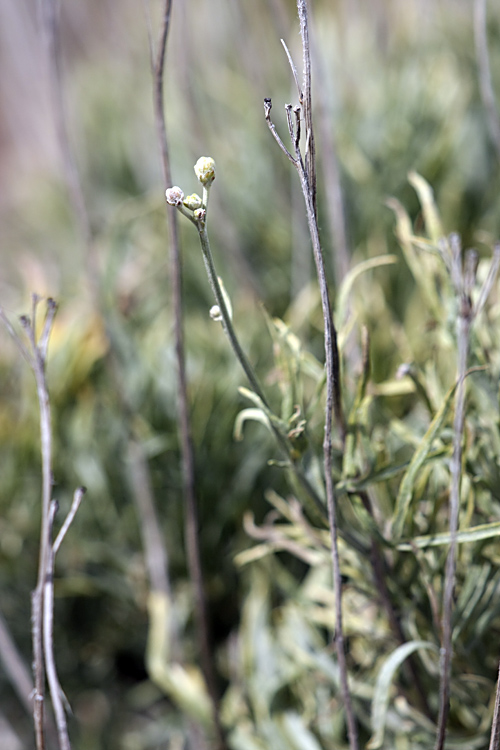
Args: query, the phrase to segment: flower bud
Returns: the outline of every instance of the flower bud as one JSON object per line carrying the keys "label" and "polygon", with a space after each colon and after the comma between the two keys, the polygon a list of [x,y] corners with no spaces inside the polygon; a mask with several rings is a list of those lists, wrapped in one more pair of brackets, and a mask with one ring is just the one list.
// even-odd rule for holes
{"label": "flower bud", "polygon": [[166,198],[168,204],[174,206],[179,206],[182,204],[184,197],[184,193],[179,187],[175,186],[167,189],[165,194]]}
{"label": "flower bud", "polygon": [[197,162],[194,168],[196,176],[197,176],[201,184],[208,188],[215,178],[215,161],[210,157],[200,157]]}
{"label": "flower bud", "polygon": [[189,209],[194,210],[201,208],[203,204],[200,196],[194,193],[185,198],[183,202],[185,206]]}
{"label": "flower bud", "polygon": [[193,215],[195,220],[200,224],[204,225],[206,216],[206,210],[202,208],[199,208],[195,210]]}
{"label": "flower bud", "polygon": [[209,312],[211,319],[217,322],[218,322],[222,321],[222,317],[220,309],[218,305],[215,305],[210,308],[210,312]]}

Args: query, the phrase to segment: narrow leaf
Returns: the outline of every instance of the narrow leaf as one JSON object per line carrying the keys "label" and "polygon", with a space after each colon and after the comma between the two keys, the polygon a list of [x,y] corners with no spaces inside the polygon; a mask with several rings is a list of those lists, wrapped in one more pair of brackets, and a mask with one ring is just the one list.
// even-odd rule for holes
{"label": "narrow leaf", "polygon": [[366,746],[367,750],[376,750],[383,746],[386,720],[390,699],[390,692],[394,675],[406,658],[419,649],[435,650],[437,653],[437,648],[433,643],[426,641],[410,641],[396,648],[384,663],[377,678],[372,705],[372,711],[371,722],[373,734],[369,742]]}
{"label": "narrow leaf", "polygon": [[392,541],[398,541],[402,535],[405,521],[410,505],[414,486],[418,473],[430,454],[433,442],[441,430],[447,418],[456,388],[455,383],[447,393],[443,403],[433,419],[419,446],[415,452],[401,483],[392,522]]}
{"label": "narrow leaf", "polygon": [[[456,536],[457,543],[476,542],[495,537],[500,536],[500,522],[492,522],[494,523],[485,524],[472,527],[459,531]],[[403,542],[397,545],[397,549],[401,551],[410,551],[415,547],[422,549],[438,546],[448,545],[451,540],[450,532],[444,532],[433,535],[419,536],[414,538],[411,543],[407,542]]]}
{"label": "narrow leaf", "polygon": [[243,426],[246,421],[254,421],[262,424],[272,432],[270,423],[268,417],[261,409],[255,408],[248,408],[241,411],[237,416],[235,422],[233,434],[235,440],[240,442],[243,438]]}
{"label": "narrow leaf", "polygon": [[417,193],[424,215],[426,228],[432,242],[437,245],[440,239],[445,236],[437,208],[435,204],[433,192],[429,184],[422,176],[415,172],[410,172],[408,179],[410,183],[414,188]]}

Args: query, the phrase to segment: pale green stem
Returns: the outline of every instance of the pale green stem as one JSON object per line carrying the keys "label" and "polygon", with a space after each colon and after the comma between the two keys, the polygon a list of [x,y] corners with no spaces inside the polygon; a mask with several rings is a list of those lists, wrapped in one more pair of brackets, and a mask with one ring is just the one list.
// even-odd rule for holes
{"label": "pale green stem", "polygon": [[[209,242],[206,221],[197,223],[202,250],[203,258],[209,281],[221,315],[223,328],[228,337],[233,350],[245,373],[253,389],[268,409],[269,409],[267,400],[248,360],[238,341],[224,298],[218,277],[215,268]],[[205,208],[208,201],[208,191],[204,188],[203,202]]]}

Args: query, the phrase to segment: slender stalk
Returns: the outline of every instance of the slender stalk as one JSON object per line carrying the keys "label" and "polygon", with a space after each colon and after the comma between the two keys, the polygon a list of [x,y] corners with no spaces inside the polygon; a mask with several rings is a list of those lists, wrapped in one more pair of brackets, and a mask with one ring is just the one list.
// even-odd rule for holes
{"label": "slender stalk", "polygon": [[271,100],[265,99],[265,114],[268,125],[278,144],[297,169],[305,202],[307,218],[320,290],[324,322],[324,337],[326,376],[326,399],[323,450],[324,473],[331,544],[331,557],[335,604],[335,641],[340,674],[341,688],[345,708],[350,748],[356,750],[359,746],[357,728],[349,689],[343,630],[342,605],[342,586],[338,545],[338,536],[336,498],[332,472],[332,414],[335,414],[343,442],[346,434],[341,399],[340,376],[340,362],[337,341],[337,334],[334,325],[324,261],[318,229],[316,206],[316,182],[314,136],[312,121],[311,76],[307,7],[305,0],[297,0],[303,51],[303,87],[298,92],[303,109],[305,126],[305,160],[300,149],[300,110],[297,106],[292,110],[291,104],[286,106],[289,133],[295,153],[294,158],[282,143],[270,118]]}
{"label": "slender stalk", "polygon": [[[308,504],[308,508],[314,518],[321,522],[323,517],[318,515],[318,510],[323,512],[324,506],[320,497],[307,478],[301,468],[291,457],[291,446],[285,434],[276,425],[275,418],[268,404],[268,400],[240,343],[234,328],[224,297],[211,250],[205,221],[197,221],[186,213],[186,215],[198,229],[204,262],[211,288],[220,311],[221,321],[232,348],[254,391],[258,396],[269,419],[270,428],[273,432],[280,447],[289,459],[291,471],[304,491],[307,497],[313,501],[314,505]],[[204,191],[204,205],[208,206],[208,193]],[[178,206],[179,210],[184,213],[183,206]]]}
{"label": "slender stalk", "polygon": [[[54,584],[53,579],[54,575],[55,557],[66,534],[75,517],[86,490],[82,486],[75,491],[72,505],[56,539],[49,549],[47,568],[45,579],[43,604],[44,608],[43,623],[44,654],[48,681],[56,720],[60,750],[71,750],[64,706],[65,698],[58,677],[55,662],[53,636],[54,602]],[[49,510],[49,538],[51,538],[54,520],[58,507],[58,503],[52,499]]]}
{"label": "slender stalk", "polygon": [[[194,590],[198,643],[203,670],[213,708],[213,716],[219,748],[225,748],[226,744],[220,718],[219,697],[216,680],[216,671],[211,644],[210,631],[198,536],[199,522],[194,473],[194,458],[188,404],[183,323],[182,272],[181,255],[177,213],[169,209],[167,226],[170,249],[170,270],[174,315],[174,330],[177,371],[177,384],[179,424],[182,464],[183,489],[186,506],[184,531],[189,571]],[[172,183],[164,103],[164,75],[167,43],[171,20],[173,0],[165,0],[159,40],[155,58],[151,35],[150,40],[151,62],[153,77],[153,96],[155,121],[165,189]]]}
{"label": "slender stalk", "polygon": [[221,313],[222,323],[225,332],[229,340],[234,352],[244,371],[253,389],[267,408],[268,406],[267,399],[257,379],[253,369],[237,338],[233,325],[231,324],[230,317],[216,272],[210,247],[206,225],[202,225],[199,230],[199,234],[204,263],[212,290],[216,301]]}
{"label": "slender stalk", "polygon": [[44,328],[44,342],[43,351],[37,344],[35,336],[34,321],[38,299],[34,295],[32,321],[26,316],[21,317],[21,323],[27,335],[31,350],[30,356],[35,379],[39,405],[42,466],[42,498],[40,544],[38,574],[36,587],[32,594],[32,619],[33,665],[35,689],[34,698],[34,721],[37,750],[45,749],[44,726],[45,679],[45,668],[43,646],[44,587],[48,569],[50,549],[50,504],[52,489],[52,441],[50,404],[45,375],[45,362],[46,340],[51,329],[56,311],[56,303],[49,299],[47,303],[47,312]]}
{"label": "slender stalk", "polygon": [[[69,137],[63,93],[57,11],[55,0],[42,0],[42,16],[49,71],[51,98],[56,131],[62,159],[64,175],[71,204],[85,254],[85,262],[90,291],[96,308],[102,312],[99,284],[94,262],[93,237],[79,172]],[[159,531],[159,525],[149,490],[151,485],[147,463],[135,434],[129,399],[123,387],[119,374],[121,364],[117,355],[119,348],[112,328],[104,315],[104,321],[109,343],[108,366],[126,421],[127,429],[129,433],[129,451],[133,452],[134,458],[130,481],[134,500],[138,511],[145,547],[145,553],[151,585],[164,593],[169,592],[167,553]]]}
{"label": "slender stalk", "polygon": [[499,667],[495,700],[494,715],[493,717],[491,734],[490,739],[489,750],[499,750],[500,744],[500,664]]}
{"label": "slender stalk", "polygon": [[[54,584],[53,580],[55,556],[54,547],[49,550],[44,586],[43,611],[44,624],[43,629],[44,653],[47,676],[56,721],[60,750],[71,750],[62,695],[62,691],[57,674],[53,648],[54,591]],[[53,525],[58,506],[56,501],[51,501],[49,513],[49,539],[51,539]]]}
{"label": "slender stalk", "polygon": [[[336,331],[334,327],[324,263],[312,196],[304,167],[300,158],[298,170],[307,211],[309,228],[320,289],[324,320],[326,375],[326,399],[324,437],[323,447],[326,494],[331,542],[331,555],[335,600],[335,641],[340,674],[342,692],[347,720],[350,748],[356,750],[359,746],[357,730],[348,682],[343,629],[342,600],[342,584],[338,544],[336,497],[332,472],[332,416],[334,409],[338,415],[342,415],[340,400],[340,390],[338,386],[339,362]],[[345,427],[341,416],[340,428],[345,438]]]}
{"label": "slender stalk", "polygon": [[446,734],[447,721],[449,712],[452,648],[452,618],[457,548],[457,534],[459,521],[462,462],[462,443],[465,418],[465,385],[470,329],[473,318],[473,310],[468,287],[472,286],[472,282],[467,283],[467,278],[461,268],[460,248],[457,248],[452,261],[457,279],[460,274],[462,280],[459,292],[459,310],[457,324],[457,387],[455,397],[455,411],[453,429],[453,453],[451,463],[450,507],[449,516],[450,547],[448,552],[445,571],[442,618],[442,629],[440,659],[440,681],[438,727],[436,737],[435,750],[443,750]]}

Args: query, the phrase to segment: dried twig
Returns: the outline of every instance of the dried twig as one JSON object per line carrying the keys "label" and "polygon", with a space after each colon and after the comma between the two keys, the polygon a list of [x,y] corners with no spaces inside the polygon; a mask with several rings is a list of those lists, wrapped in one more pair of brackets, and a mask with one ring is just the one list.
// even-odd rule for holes
{"label": "dried twig", "polygon": [[[181,446],[183,486],[186,506],[185,515],[185,539],[190,577],[194,588],[198,643],[203,670],[213,708],[213,715],[218,745],[221,749],[226,746],[220,718],[219,697],[216,680],[216,670],[212,651],[206,599],[202,570],[198,533],[199,522],[194,473],[194,459],[188,405],[183,324],[182,279],[182,268],[177,213],[167,209],[170,252],[170,268],[174,314],[174,329],[177,372],[177,385],[179,416],[179,430]],[[170,25],[173,0],[165,0],[158,44],[155,53],[148,7],[146,3],[153,85],[154,114],[161,159],[165,190],[172,184],[164,104],[164,74],[167,43]]]}
{"label": "dried twig", "polygon": [[[44,732],[44,719],[45,667],[43,653],[43,607],[44,588],[47,572],[50,550],[50,504],[52,488],[52,448],[51,419],[49,398],[45,375],[45,358],[47,341],[57,308],[54,300],[47,300],[47,312],[43,330],[42,350],[37,344],[35,331],[31,320],[26,316],[21,317],[21,323],[28,338],[31,362],[35,378],[39,404],[42,465],[42,495],[41,528],[38,576],[36,587],[32,595],[32,619],[33,663],[35,688],[34,699],[34,718],[37,750],[41,750],[45,747]],[[33,319],[35,316],[38,298],[33,295]]]}
{"label": "dried twig", "polygon": [[499,750],[500,746],[500,664],[499,667],[495,700],[494,714],[493,719],[490,739],[489,750]]}
{"label": "dried twig", "polygon": [[466,253],[464,266],[462,268],[461,245],[458,235],[451,235],[449,243],[443,242],[441,248],[442,253],[446,260],[456,291],[459,309],[457,319],[457,386],[455,394],[455,403],[453,451],[450,467],[451,475],[449,519],[450,545],[446,562],[441,624],[440,679],[438,725],[435,750],[443,750],[444,746],[449,710],[452,651],[452,619],[457,549],[457,535],[459,524],[461,479],[462,471],[462,444],[465,421],[465,380],[467,373],[467,362],[471,327],[478,312],[484,305],[487,293],[491,290],[500,262],[500,249],[496,247],[489,274],[479,294],[480,308],[474,307],[471,296],[476,277],[478,255],[476,251],[470,250]]}
{"label": "dried twig", "polygon": [[[55,664],[53,637],[54,589],[53,579],[56,554],[76,514],[85,493],[85,488],[81,487],[75,491],[72,505],[55,541],[51,546],[48,557],[43,600],[44,617],[43,626],[44,654],[47,676],[56,720],[59,743],[61,750],[70,750],[70,744],[64,707],[69,707],[60,685]],[[49,539],[52,534],[53,525],[58,507],[57,502],[52,500],[49,511]]]}
{"label": "dried twig", "polygon": [[45,373],[48,343],[57,307],[53,299],[47,300],[47,310],[40,337],[36,338],[36,317],[39,298],[33,294],[31,319],[27,316],[21,317],[21,324],[26,334],[29,346],[25,345],[13,329],[4,312],[0,308],[0,318],[14,338],[23,355],[29,362],[34,374],[39,404],[42,465],[42,498],[41,531],[38,574],[36,587],[32,594],[32,629],[34,686],[33,697],[33,710],[37,750],[45,750],[44,719],[45,679],[47,675],[56,718],[60,750],[70,750],[70,746],[60,688],[53,652],[53,572],[55,555],[75,515],[84,490],[78,490],[71,510],[55,543],[51,545],[52,530],[57,504],[51,500],[52,486],[52,442],[50,405]]}
{"label": "dried twig", "polygon": [[345,437],[345,426],[341,401],[340,378],[340,365],[336,331],[334,325],[324,261],[318,229],[316,207],[316,183],[314,137],[312,123],[311,88],[311,76],[307,8],[305,0],[297,0],[303,49],[303,90],[298,90],[299,100],[302,99],[306,134],[304,159],[300,147],[300,110],[287,105],[286,109],[289,132],[295,156],[291,155],[283,144],[270,118],[272,103],[268,98],[264,103],[266,121],[278,144],[297,169],[306,206],[307,218],[320,290],[324,321],[326,373],[326,403],[323,451],[326,494],[331,541],[332,570],[335,599],[335,640],[351,750],[358,748],[358,737],[348,682],[342,619],[342,585],[339,559],[336,499],[332,473],[332,414],[334,410],[343,441]]}

